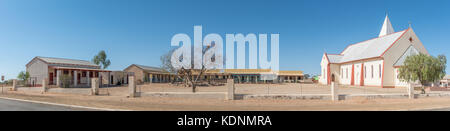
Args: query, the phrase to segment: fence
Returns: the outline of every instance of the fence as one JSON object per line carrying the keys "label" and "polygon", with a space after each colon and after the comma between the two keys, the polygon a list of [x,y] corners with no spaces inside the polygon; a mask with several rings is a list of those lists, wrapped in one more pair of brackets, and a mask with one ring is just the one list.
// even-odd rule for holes
{"label": "fence", "polygon": [[[247,96],[251,95],[268,96],[276,97],[279,96],[299,96],[305,98],[302,96],[309,96],[322,99],[322,96],[330,97],[332,92],[330,85],[323,85],[311,83],[247,83],[234,83],[234,93],[238,96]],[[339,95],[352,96],[370,96],[391,95],[404,96],[408,95],[408,89],[404,87],[391,88],[371,87],[363,86],[365,87],[340,85],[336,85]],[[164,83],[149,83],[136,86],[136,92],[160,93],[189,94],[193,93],[192,87],[182,84]],[[203,82],[208,84],[196,86],[195,94],[223,94],[228,92],[228,89],[225,83],[221,84],[209,84],[209,82]],[[127,95],[127,87],[118,88],[104,88],[100,89],[101,94],[123,95]],[[66,92],[66,90],[49,86],[46,87],[52,92]],[[67,92],[88,92],[80,94],[88,94],[90,88],[84,88],[87,90],[77,90],[78,88],[71,90],[67,90]],[[421,90],[417,90],[414,94],[419,94]],[[314,97],[319,96],[321,97]]]}
{"label": "fence", "polygon": [[[312,83],[265,83],[267,84],[259,83],[235,83],[235,91],[236,95],[243,96],[269,96],[272,98],[307,98],[328,99],[331,95],[332,91],[330,85],[324,85]],[[386,98],[408,98],[408,89],[405,87],[387,88],[364,86],[363,87],[359,86],[337,85],[335,86],[339,89],[338,91],[339,97],[348,98],[355,96],[361,96],[369,98],[381,97]],[[156,83],[140,85],[137,88],[138,92],[166,93],[192,93],[192,87],[183,85]],[[223,85],[217,86],[210,85],[206,86],[196,86],[196,93],[215,93],[220,92],[227,93],[227,87]],[[418,94],[420,93],[417,89],[414,94]],[[294,96],[296,97],[289,97]]]}
{"label": "fence", "polygon": [[[277,84],[235,84],[236,89],[236,93],[241,94],[295,94],[299,95],[304,94],[308,95],[311,94],[328,94],[332,91],[329,85],[312,84],[296,83],[279,83]],[[340,93],[345,94],[406,94],[407,89],[404,87],[389,88],[373,87],[363,87],[353,86],[337,85],[340,89]],[[177,85],[176,84],[158,83],[139,85],[138,89],[145,91],[154,92],[192,92],[192,87],[181,84]],[[195,87],[197,92],[225,92],[226,90],[225,85],[213,86],[200,86]]]}

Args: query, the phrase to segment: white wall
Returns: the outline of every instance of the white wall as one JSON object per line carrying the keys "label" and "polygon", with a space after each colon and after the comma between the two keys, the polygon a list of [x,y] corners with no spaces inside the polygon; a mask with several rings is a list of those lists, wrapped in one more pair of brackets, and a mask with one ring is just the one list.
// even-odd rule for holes
{"label": "white wall", "polygon": [[338,64],[330,64],[330,79],[332,79],[332,75],[335,75],[335,82],[338,83],[339,83],[340,79],[340,71],[339,73],[340,65]]}
{"label": "white wall", "polygon": [[[393,44],[391,48],[387,50],[383,57],[385,61],[385,72],[383,84],[383,86],[395,86],[397,85],[394,65],[395,63],[404,53],[411,45],[415,47],[419,52],[426,54],[428,54],[428,51],[427,51],[422,43],[411,28],[394,44]],[[409,37],[413,39],[413,42],[409,41]]]}
{"label": "white wall", "polygon": [[400,68],[395,68],[394,71],[395,76],[394,74],[395,82],[395,87],[407,87],[407,82],[404,82],[399,79],[398,78],[399,70],[398,69]]}
{"label": "white wall", "polygon": [[[35,83],[36,84],[42,84],[42,80],[48,78],[48,65],[42,61],[38,59],[34,59],[28,66],[26,70],[30,74],[30,78],[34,78],[31,80],[36,80]],[[32,81],[30,81],[30,84],[32,84]],[[37,79],[34,79],[35,78]]]}
{"label": "white wall", "polygon": [[[364,67],[363,67],[365,71],[363,75],[364,79],[364,85],[367,86],[381,86],[382,82],[383,72],[383,60],[373,60],[375,61],[370,61],[364,62]],[[373,66],[373,70],[372,68]]]}
{"label": "white wall", "polygon": [[[340,65],[339,72],[339,76],[340,80],[339,83],[345,85],[351,85],[352,69],[352,65],[354,69],[354,85],[359,86],[360,86],[361,82],[361,75],[363,75],[364,82],[364,86],[381,86],[382,73],[380,76],[380,72],[381,74],[383,70],[383,60],[371,60],[369,61],[359,61],[351,63],[347,63]],[[372,65],[373,67],[373,78],[372,75]],[[363,72],[361,72],[361,68],[363,68]],[[381,65],[381,70],[380,68]]]}
{"label": "white wall", "polygon": [[360,87],[361,81],[361,76],[363,72],[361,72],[362,64],[360,61],[359,63],[355,63],[354,66],[355,69],[354,72],[355,70],[354,74],[354,78],[355,80],[354,85],[359,85]]}
{"label": "white wall", "polygon": [[327,71],[328,73],[327,69],[328,65],[328,61],[325,54],[324,54],[322,58],[321,65],[321,72],[320,76],[321,75],[319,79],[319,83],[322,84],[327,84]]}
{"label": "white wall", "polygon": [[351,83],[351,77],[352,65],[351,63],[349,64],[344,64],[340,66],[340,71],[338,71],[343,73],[339,75],[340,79],[340,84],[346,85],[350,85]]}

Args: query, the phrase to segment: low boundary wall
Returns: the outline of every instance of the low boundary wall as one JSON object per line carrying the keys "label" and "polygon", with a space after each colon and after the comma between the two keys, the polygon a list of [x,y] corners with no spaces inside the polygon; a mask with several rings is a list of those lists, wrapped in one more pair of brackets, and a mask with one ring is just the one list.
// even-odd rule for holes
{"label": "low boundary wall", "polygon": [[46,92],[55,93],[60,93],[75,94],[90,95],[91,95],[91,88],[51,88],[46,90],[48,91]]}
{"label": "low boundary wall", "polygon": [[40,87],[16,87],[16,91],[29,92],[34,92],[38,93],[42,92],[42,89],[44,88]]}
{"label": "low boundary wall", "polygon": [[225,92],[198,92],[194,93],[184,92],[142,92],[137,94],[142,97],[143,96],[162,97],[166,97],[185,98],[190,98],[207,99],[221,99],[223,100],[227,98],[227,93]]}
{"label": "low boundary wall", "polygon": [[[263,94],[261,95],[245,95],[244,94],[243,99],[293,99],[314,100],[331,100],[331,97],[332,98],[330,94],[310,94],[312,95],[305,94],[301,95],[295,94],[278,94],[280,95],[275,94],[271,95]],[[408,99],[409,95],[405,93],[406,94],[339,94],[338,96],[339,100],[348,100],[357,98],[376,99],[384,98],[391,99]],[[450,97],[450,92],[448,93],[438,93],[418,94],[414,94],[414,98],[418,98],[437,97]]]}
{"label": "low boundary wall", "polygon": [[[47,87],[46,92],[53,93],[59,93],[72,94],[89,95],[91,94],[91,88],[48,88]],[[16,88],[17,91],[28,92],[38,93],[42,93],[43,89],[43,87],[20,87]]]}

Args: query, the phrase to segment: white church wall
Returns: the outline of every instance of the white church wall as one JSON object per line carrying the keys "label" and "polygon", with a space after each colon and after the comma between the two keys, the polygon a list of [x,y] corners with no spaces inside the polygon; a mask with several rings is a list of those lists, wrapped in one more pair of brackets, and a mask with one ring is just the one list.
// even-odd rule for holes
{"label": "white church wall", "polygon": [[328,61],[325,54],[324,54],[322,58],[321,65],[321,74],[320,74],[321,76],[319,78],[319,83],[322,84],[327,84],[327,71]]}
{"label": "white church wall", "polygon": [[331,72],[330,76],[330,80],[334,74],[335,80],[336,83],[340,83],[341,80],[339,76],[340,76],[340,71],[339,73],[340,65],[338,64],[330,64],[330,74]]}
{"label": "white church wall", "polygon": [[346,85],[350,85],[351,81],[351,73],[352,69],[352,65],[351,63],[349,64],[342,64],[340,67],[340,72],[343,72],[340,75],[340,84]]}
{"label": "white church wall", "polygon": [[398,77],[399,72],[398,69],[400,68],[395,68],[394,71],[395,81],[394,79],[395,83],[395,87],[406,87],[407,86],[407,82],[401,81]]}
{"label": "white church wall", "polygon": [[[341,65],[338,71],[343,73],[339,75],[340,80],[340,84],[345,85],[351,85],[352,81],[352,66],[354,69],[353,77],[354,85],[357,86],[361,86],[361,82],[363,78],[364,80],[364,86],[379,86],[381,85],[382,73],[382,68],[383,60],[377,60],[363,61],[359,61],[351,63],[346,63]],[[361,72],[361,67],[363,70],[363,72]],[[372,76],[372,72],[373,71],[373,78]],[[373,66],[373,70],[372,70],[372,66]],[[362,78],[361,80],[361,76],[362,74]]]}
{"label": "white church wall", "polygon": [[363,71],[364,85],[367,86],[381,86],[383,74],[383,60],[371,60],[373,61],[368,61],[364,62],[364,68],[363,66],[364,73]]}
{"label": "white church wall", "polygon": [[[397,60],[401,57],[408,48],[411,44],[412,45],[420,52],[426,54],[428,54],[428,52],[425,48],[412,29],[410,28],[405,34],[397,40],[395,44],[393,44],[391,48],[389,48],[383,56],[385,62],[384,64],[385,72],[384,70],[384,75],[383,86],[388,87],[392,87],[397,86],[395,70],[394,65]],[[412,38],[412,42],[411,43],[410,38]]]}
{"label": "white church wall", "polygon": [[354,85],[356,85],[360,86],[361,80],[362,71],[361,73],[362,63],[360,62],[356,63],[354,63],[354,69],[355,67],[354,72],[355,70],[354,77]]}

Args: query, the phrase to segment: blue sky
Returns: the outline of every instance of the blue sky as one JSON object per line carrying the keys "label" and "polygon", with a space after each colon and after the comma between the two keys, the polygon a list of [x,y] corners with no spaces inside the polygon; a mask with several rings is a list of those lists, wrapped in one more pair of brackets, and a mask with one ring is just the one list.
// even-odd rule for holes
{"label": "blue sky", "polygon": [[450,58],[450,48],[448,39],[450,27],[450,1],[446,0],[439,1],[427,0],[365,0],[331,0],[327,1],[317,0],[305,1],[297,0],[175,0],[10,0],[0,0],[0,75],[5,75],[7,79],[15,78],[19,71],[25,70],[25,64],[36,56],[46,56],[90,60],[99,50],[105,50],[112,62],[109,70],[121,70],[132,64],[140,64],[154,66],[160,66],[159,57],[170,49],[170,38],[177,33],[187,33],[193,40],[193,25],[203,25],[203,35],[211,33],[221,34],[224,39],[226,33],[280,33],[280,70],[301,70],[307,73],[319,74],[321,57],[324,51],[331,53],[340,53],[347,45],[372,38],[377,37],[387,11],[395,30],[400,31],[408,28],[408,22],[412,22],[412,27],[431,55],[444,54]]}

